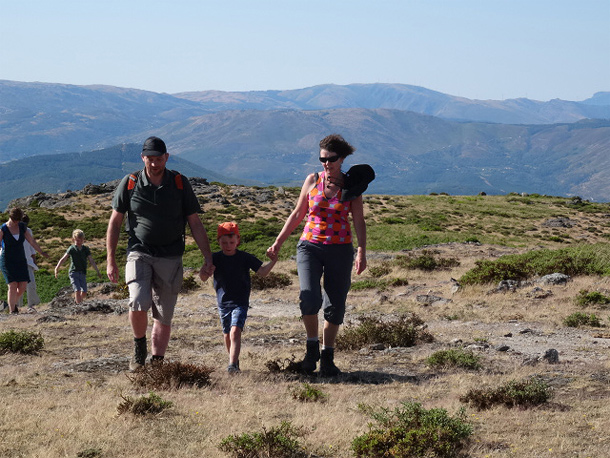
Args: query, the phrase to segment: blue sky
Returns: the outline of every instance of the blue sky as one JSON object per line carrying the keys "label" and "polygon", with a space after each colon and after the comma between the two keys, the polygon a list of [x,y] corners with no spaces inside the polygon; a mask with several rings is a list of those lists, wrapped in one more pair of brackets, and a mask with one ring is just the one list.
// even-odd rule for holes
{"label": "blue sky", "polygon": [[236,91],[303,88],[320,84],[399,83],[421,86],[444,93],[476,99],[504,99],[513,98],[583,100],[600,91],[610,91],[610,0],[323,0],[247,0],[77,0],[0,0],[0,79],[89,85],[101,84],[171,93],[204,90]]}

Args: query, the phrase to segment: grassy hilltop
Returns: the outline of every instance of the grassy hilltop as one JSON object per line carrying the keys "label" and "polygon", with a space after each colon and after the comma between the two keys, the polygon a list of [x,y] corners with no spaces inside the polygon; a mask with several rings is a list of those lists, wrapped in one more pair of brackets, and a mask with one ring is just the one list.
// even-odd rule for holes
{"label": "grassy hilltop", "polygon": [[[610,415],[610,252],[610,205],[569,198],[536,195],[474,196],[429,195],[409,196],[366,195],[364,204],[367,224],[368,270],[353,279],[345,325],[341,332],[336,359],[344,374],[335,380],[292,374],[290,367],[304,350],[304,335],[298,314],[298,283],[294,258],[298,230],[286,243],[269,282],[256,284],[242,347],[242,375],[229,378],[211,282],[202,284],[192,274],[203,262],[191,238],[187,240],[185,287],[180,295],[167,360],[164,374],[129,375],[125,370],[133,346],[120,290],[109,292],[91,270],[89,303],[111,303],[115,313],[50,303],[69,284],[66,264],[56,280],[52,269],[69,244],[72,229],[82,228],[101,271],[105,271],[105,232],[110,210],[111,193],[88,194],[64,193],[50,209],[34,198],[27,210],[36,239],[51,257],[39,261],[38,284],[43,303],[36,314],[0,315],[0,431],[0,456],[175,457],[189,456],[282,457],[422,456],[503,457],[602,457],[610,444],[605,426]],[[220,221],[235,220],[241,225],[242,248],[263,258],[297,199],[298,188],[254,188],[214,184],[196,189],[205,212],[201,217],[216,251],[215,228]],[[563,285],[541,284],[539,276],[560,272],[572,277]],[[28,336],[33,339],[26,352],[9,346]],[[558,362],[543,357],[550,348],[558,351]],[[400,437],[404,440],[391,451],[389,444]],[[122,234],[119,256],[123,256],[126,242]]]}

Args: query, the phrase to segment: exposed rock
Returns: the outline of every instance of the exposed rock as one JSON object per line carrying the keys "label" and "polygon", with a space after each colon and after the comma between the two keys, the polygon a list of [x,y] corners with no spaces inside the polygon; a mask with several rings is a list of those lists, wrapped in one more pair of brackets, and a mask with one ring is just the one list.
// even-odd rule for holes
{"label": "exposed rock", "polygon": [[538,279],[538,283],[546,285],[566,285],[568,281],[571,281],[571,276],[560,273],[554,273],[552,274],[546,275]]}
{"label": "exposed rock", "polygon": [[539,287],[536,287],[526,294],[527,297],[530,297],[534,299],[544,299],[549,297],[553,295],[552,291],[550,290],[545,290]]}
{"label": "exposed rock", "polygon": [[555,227],[570,228],[574,226],[575,224],[576,223],[568,218],[563,217],[559,217],[557,218],[553,218],[549,219],[543,223],[542,222],[542,226],[549,227]]}
{"label": "exposed rock", "polygon": [[427,295],[417,295],[416,297],[416,301],[424,304],[425,305],[442,304],[451,302],[451,300],[450,299],[446,299],[438,296],[426,294]]}
{"label": "exposed rock", "polygon": [[548,349],[550,350],[547,350],[542,358],[544,360],[550,364],[557,364],[559,361],[559,354],[557,350],[553,349]]}
{"label": "exposed rock", "polygon": [[82,193],[86,195],[93,195],[110,193],[114,192],[117,185],[106,183],[98,185],[92,184],[88,184],[83,188]]}
{"label": "exposed rock", "polygon": [[499,282],[496,288],[488,292],[487,294],[491,294],[503,292],[503,293],[510,292],[515,292],[519,288],[527,286],[530,284],[529,282],[513,280],[503,280]]}

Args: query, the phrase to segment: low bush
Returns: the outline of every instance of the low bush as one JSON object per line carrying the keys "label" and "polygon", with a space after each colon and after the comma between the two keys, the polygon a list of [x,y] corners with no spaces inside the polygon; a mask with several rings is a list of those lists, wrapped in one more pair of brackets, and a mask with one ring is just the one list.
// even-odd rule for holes
{"label": "low bush", "polygon": [[161,362],[163,363],[149,364],[140,368],[133,373],[127,376],[134,385],[148,389],[168,390],[186,387],[194,387],[199,388],[211,385],[210,374],[215,370],[205,366],[199,366],[176,362]]}
{"label": "low bush", "polygon": [[77,453],[77,458],[99,458],[103,456],[103,452],[102,449],[98,448],[89,448]]}
{"label": "low bush", "polygon": [[284,421],[279,426],[268,429],[264,427],[262,432],[246,433],[239,435],[231,435],[223,439],[218,446],[220,450],[235,458],[304,458],[311,455],[305,451],[305,450],[298,440],[305,435],[304,429],[293,426],[290,422]]}
{"label": "low bush", "polygon": [[599,292],[595,291],[581,290],[575,299],[577,304],[584,307],[595,305],[605,305],[610,304],[610,297],[606,296]]}
{"label": "low bush", "polygon": [[355,291],[371,289],[385,290],[389,287],[397,287],[404,286],[408,285],[408,280],[403,278],[394,278],[392,279],[387,279],[383,280],[379,279],[367,279],[356,281],[351,284],[351,289]]}
{"label": "low bush", "polygon": [[563,322],[565,326],[572,327],[588,326],[595,327],[602,327],[602,324],[599,318],[594,314],[589,314],[578,312],[576,312],[564,318]]}
{"label": "low bush", "polygon": [[375,266],[371,266],[368,270],[370,275],[375,278],[379,278],[389,274],[391,271],[390,267],[384,264],[385,265]]}
{"label": "low bush", "polygon": [[460,264],[459,260],[455,258],[443,258],[435,256],[433,253],[427,250],[423,250],[421,254],[417,256],[398,256],[395,261],[398,266],[408,269],[416,269],[425,271],[444,270],[459,266]]}
{"label": "low bush", "polygon": [[471,370],[477,370],[481,368],[480,357],[472,352],[461,349],[451,349],[438,351],[427,358],[426,363],[433,367],[454,367]]}
{"label": "low bush", "polygon": [[134,398],[121,396],[123,400],[117,407],[117,412],[119,416],[125,413],[131,413],[135,415],[140,415],[157,414],[173,406],[172,402],[163,400],[160,396],[150,391],[148,397],[144,396],[134,400]]}
{"label": "low bush", "polygon": [[0,354],[9,353],[36,354],[44,348],[44,340],[41,334],[33,331],[20,331],[11,330],[0,333]]}
{"label": "low bush", "polygon": [[554,250],[537,250],[517,255],[509,255],[503,256],[496,260],[480,260],[476,262],[476,267],[467,272],[459,281],[463,284],[482,284],[495,283],[505,280],[525,280],[530,278],[559,272],[573,277],[580,275],[600,275],[605,276],[610,275],[610,245],[601,243],[589,245],[581,245]]}
{"label": "low bush", "polygon": [[292,388],[290,391],[293,398],[299,401],[304,402],[325,402],[329,396],[317,388],[312,386],[307,383],[302,383],[300,386]]}
{"label": "low bush", "polygon": [[200,287],[199,286],[199,285],[195,278],[193,274],[190,274],[183,278],[183,280],[181,290],[182,293],[186,293],[194,290]]}
{"label": "low bush", "polygon": [[346,326],[343,331],[337,338],[336,346],[340,349],[355,350],[369,344],[379,343],[393,347],[410,347],[422,342],[430,342],[434,340],[433,336],[426,330],[426,326],[423,320],[414,314],[403,315],[392,321],[384,321],[378,318],[366,317],[361,319],[357,326],[350,325]]}
{"label": "low bush", "polygon": [[296,356],[292,354],[291,358],[279,359],[274,360],[270,360],[265,363],[265,367],[272,373],[277,374],[297,374],[301,373],[301,362],[296,360]]}
{"label": "low bush", "polygon": [[365,405],[359,405],[360,410],[369,415],[379,425],[369,424],[369,432],[355,438],[352,442],[352,449],[357,457],[381,458],[420,457],[455,457],[467,444],[468,439],[472,433],[472,427],[466,421],[463,408],[453,417],[449,416],[445,409],[434,409],[426,410],[419,403],[405,402],[400,406],[392,411],[384,408],[377,410]]}
{"label": "low bush", "polygon": [[291,285],[292,281],[288,275],[282,273],[278,273],[270,272],[266,277],[262,277],[258,275],[254,274],[251,277],[251,285],[253,290],[262,290],[276,288],[283,288]]}
{"label": "low bush", "polygon": [[492,407],[496,405],[503,405],[510,408],[515,407],[519,407],[526,408],[536,406],[546,402],[552,397],[552,390],[545,382],[535,377],[527,380],[519,381],[513,380],[497,388],[474,389],[470,390],[464,395],[460,397],[460,401],[467,404],[470,404],[478,410],[484,410]]}

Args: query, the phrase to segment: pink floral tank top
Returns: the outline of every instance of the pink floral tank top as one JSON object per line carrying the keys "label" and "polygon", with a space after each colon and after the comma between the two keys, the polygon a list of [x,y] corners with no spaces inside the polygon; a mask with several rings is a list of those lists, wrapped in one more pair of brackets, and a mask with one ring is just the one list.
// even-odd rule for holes
{"label": "pink floral tank top", "polygon": [[328,244],[347,244],[352,243],[352,236],[348,216],[350,209],[350,202],[340,202],[341,189],[337,195],[330,199],[327,199],[324,194],[324,177],[325,171],[319,174],[317,184],[309,193],[309,206],[307,220],[302,234],[300,240],[305,240],[313,243]]}

